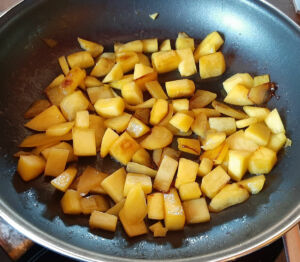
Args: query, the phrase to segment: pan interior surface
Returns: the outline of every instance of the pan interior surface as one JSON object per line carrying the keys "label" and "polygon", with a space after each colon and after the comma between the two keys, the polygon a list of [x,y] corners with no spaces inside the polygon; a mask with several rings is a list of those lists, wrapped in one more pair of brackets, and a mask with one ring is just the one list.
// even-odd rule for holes
{"label": "pan interior surface", "polygon": [[[25,234],[44,245],[65,254],[87,260],[118,260],[147,259],[151,260],[168,259],[176,259],[204,261],[230,257],[251,249],[268,239],[272,239],[288,224],[300,217],[299,141],[300,83],[300,30],[278,12],[261,2],[226,0],[205,1],[193,0],[184,2],[179,0],[151,1],[113,0],[81,0],[41,1],[28,0],[15,8],[0,19],[0,171],[2,182],[0,186],[0,207],[2,215]],[[253,75],[269,73],[272,80],[280,85],[278,91],[279,100],[273,99],[269,104],[269,108],[277,107],[284,120],[288,137],[292,139],[294,145],[282,152],[279,163],[267,177],[265,188],[259,195],[253,196],[245,203],[228,209],[218,214],[212,214],[211,223],[188,226],[181,232],[168,232],[168,237],[161,239],[154,239],[150,234],[132,239],[128,239],[120,226],[115,234],[98,231],[90,231],[88,227],[88,217],[81,216],[77,217],[63,215],[59,204],[62,194],[50,186],[48,179],[42,177],[25,184],[15,173],[17,160],[12,157],[24,137],[31,133],[22,126],[25,122],[22,116],[31,103],[42,96],[43,90],[60,71],[56,57],[80,50],[76,40],[78,36],[104,44],[109,50],[115,42],[156,37],[160,40],[168,38],[175,39],[178,32],[185,32],[196,39],[202,39],[212,31],[218,31],[226,38],[222,50],[226,58],[227,70],[223,76],[203,81],[198,75],[193,78],[198,88],[215,91],[222,97],[222,82],[234,73],[247,72]],[[82,165],[90,164],[96,166],[105,172],[110,172],[118,167],[115,162],[101,159],[85,158]],[[51,49],[44,43],[43,38],[51,38],[57,41],[58,45]],[[179,78],[179,74],[175,72],[161,76],[162,81]],[[153,21],[148,15],[158,11],[159,17]]]}

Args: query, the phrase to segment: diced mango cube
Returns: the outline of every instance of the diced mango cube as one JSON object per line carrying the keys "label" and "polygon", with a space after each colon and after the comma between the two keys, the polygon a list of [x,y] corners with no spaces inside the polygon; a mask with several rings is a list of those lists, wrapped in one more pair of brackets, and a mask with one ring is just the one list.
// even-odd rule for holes
{"label": "diced mango cube", "polygon": [[73,128],[73,140],[74,154],[77,156],[89,156],[96,155],[96,146],[95,133],[95,129],[91,129],[85,128],[84,129],[75,127],[77,128]]}
{"label": "diced mango cube", "polygon": [[[181,61],[178,66],[178,68],[179,72],[182,77],[185,77],[193,75],[197,72],[197,70],[193,54],[192,49],[187,47],[187,49],[185,49],[177,50],[177,54],[178,54],[181,60]],[[183,39],[182,37],[181,39]]]}
{"label": "diced mango cube", "polygon": [[141,121],[138,119],[134,117],[132,117],[128,124],[127,129],[126,131],[128,132],[130,136],[134,137],[132,138],[137,138],[142,136],[150,131],[150,128]]}
{"label": "diced mango cube", "polygon": [[224,102],[235,105],[244,106],[253,105],[254,103],[248,98],[249,90],[246,86],[239,84],[237,85],[236,85],[229,91],[227,95],[224,99]]}
{"label": "diced mango cube", "polygon": [[259,176],[254,176],[247,179],[245,179],[239,182],[238,184],[242,186],[248,190],[251,194],[258,194],[262,189],[264,185],[265,181],[265,176],[263,175],[257,175]]}
{"label": "diced mango cube", "polygon": [[121,90],[123,98],[125,99],[125,101],[131,105],[137,105],[143,103],[143,94],[141,88],[133,81],[124,85]]}
{"label": "diced mango cube", "polygon": [[61,205],[62,209],[65,214],[77,215],[81,213],[81,209],[80,200],[81,199],[80,195],[77,191],[70,189],[68,189],[61,200]]}
{"label": "diced mango cube", "polygon": [[133,115],[124,112],[119,116],[105,120],[104,122],[105,126],[114,130],[119,133],[123,132],[128,126],[129,123],[132,116]]}
{"label": "diced mango cube", "polygon": [[104,134],[101,145],[100,151],[100,155],[103,159],[109,152],[109,150],[112,144],[119,138],[118,134],[114,132],[111,128],[107,128]]}
{"label": "diced mango cube", "polygon": [[160,46],[160,51],[167,51],[171,50],[171,44],[170,39],[167,39],[163,41]]}
{"label": "diced mango cube", "polygon": [[199,60],[199,67],[200,77],[203,79],[220,76],[224,73],[226,68],[225,59],[222,53],[223,52],[215,52],[217,53],[208,54],[210,55],[201,56]]}
{"label": "diced mango cube", "polygon": [[110,206],[108,201],[104,196],[100,195],[91,195],[87,197],[85,197],[80,199],[81,208],[81,212],[86,215],[89,214],[93,213],[94,210],[104,212],[108,210]]}
{"label": "diced mango cube", "polygon": [[271,132],[269,128],[262,122],[261,122],[250,125],[245,131],[245,137],[252,140],[258,145],[262,146],[266,146],[268,143],[270,136]]}
{"label": "diced mango cube", "polygon": [[212,169],[213,165],[213,161],[211,159],[207,158],[202,158],[202,159],[199,166],[197,174],[202,177],[208,174]]}
{"label": "diced mango cube", "polygon": [[160,84],[157,80],[153,81],[152,81],[145,83],[145,86],[147,90],[153,98],[160,99],[167,99],[167,96],[162,88]]}
{"label": "diced mango cube", "polygon": [[95,104],[94,106],[98,114],[106,118],[109,118],[118,116],[122,114],[125,108],[125,104],[123,99],[120,97],[115,97],[113,98],[99,99]]}
{"label": "diced mango cube", "polygon": [[285,129],[280,116],[277,109],[276,108],[272,110],[265,119],[265,122],[266,124],[272,132],[273,133],[277,134],[280,133],[285,133]]}
{"label": "diced mango cube", "polygon": [[124,195],[125,197],[129,194],[130,190],[136,186],[138,184],[140,184],[145,194],[148,194],[152,192],[152,182],[150,176],[144,175],[146,174],[127,173],[127,174],[124,187]]}
{"label": "diced mango cube", "polygon": [[263,75],[255,76],[253,80],[254,80],[253,82],[253,86],[258,86],[263,84],[268,83],[270,82],[270,78],[268,74]]}
{"label": "diced mango cube", "polygon": [[98,228],[109,231],[114,232],[116,231],[117,221],[118,220],[117,216],[112,215],[107,213],[105,213],[98,211],[93,211],[90,217],[89,222],[89,226],[92,228]]}
{"label": "diced mango cube", "polygon": [[157,38],[154,38],[150,39],[146,39],[142,40],[143,46],[143,52],[150,53],[157,52],[158,50],[158,42]]}
{"label": "diced mango cube", "polygon": [[166,90],[169,97],[172,98],[183,97],[188,96],[192,96],[194,93],[195,89],[195,85],[193,81],[188,79],[181,79],[179,80],[169,81],[165,83]]}
{"label": "diced mango cube", "polygon": [[230,117],[210,117],[208,121],[209,123],[210,129],[213,129],[219,132],[225,132],[227,136],[235,132],[236,130],[236,122],[234,118]]}
{"label": "diced mango cube", "polygon": [[200,142],[198,139],[184,138],[177,138],[178,148],[181,151],[189,153],[195,155],[200,155],[201,150],[200,146]]}
{"label": "diced mango cube", "polygon": [[162,226],[161,222],[160,221],[150,226],[149,228],[153,233],[154,237],[165,237],[167,233],[168,229],[167,228]]}
{"label": "diced mango cube", "polygon": [[171,125],[183,132],[187,132],[190,128],[194,120],[194,118],[182,112],[177,112],[171,119],[169,122]]}
{"label": "diced mango cube", "polygon": [[134,75],[133,79],[135,80],[143,76],[153,72],[154,71],[153,68],[150,67],[140,63],[136,63],[138,64],[135,64],[134,71]]}
{"label": "diced mango cube", "polygon": [[119,216],[119,213],[123,207],[125,202],[125,199],[122,199],[121,201],[117,203],[105,212],[112,215]]}
{"label": "diced mango cube", "polygon": [[35,178],[41,174],[44,171],[46,163],[44,159],[42,157],[34,155],[21,155],[19,158],[18,164],[17,171],[21,177],[24,181],[29,181]]}
{"label": "diced mango cube", "polygon": [[83,128],[88,128],[89,126],[89,112],[86,110],[82,111],[80,111],[76,112],[75,125],[76,127]]}
{"label": "diced mango cube", "polygon": [[249,157],[251,156],[251,152],[245,151],[229,150],[228,170],[228,173],[232,179],[236,181],[240,181],[246,172],[248,168]]}
{"label": "diced mango cube", "polygon": [[224,132],[211,132],[207,133],[205,138],[202,142],[202,148],[205,150],[211,150],[216,148],[224,142],[226,138],[226,133]]}
{"label": "diced mango cube", "polygon": [[126,233],[129,237],[133,237],[145,234],[147,234],[148,231],[145,223],[142,219],[142,221],[135,224],[131,224],[124,215],[125,213],[123,208],[119,213],[119,217],[123,227]]}
{"label": "diced mango cube", "polygon": [[122,67],[120,63],[118,63],[114,65],[110,71],[105,77],[102,81],[104,83],[112,82],[115,81],[120,80],[123,76],[123,72]]}
{"label": "diced mango cube", "polygon": [[196,182],[193,182],[189,183],[180,185],[179,190],[179,194],[182,201],[189,200],[193,199],[200,198],[201,194],[202,194],[198,183]]}
{"label": "diced mango cube", "polygon": [[162,193],[157,192],[147,196],[148,218],[151,219],[160,220],[164,219],[164,197]]}
{"label": "diced mango cube", "polygon": [[132,162],[133,162],[149,167],[151,167],[151,158],[149,153],[148,152],[148,151],[141,147],[140,149],[135,152],[132,158]]}
{"label": "diced mango cube", "polygon": [[168,103],[166,100],[162,99],[157,99],[153,106],[153,107],[150,113],[150,122],[152,125],[156,125],[167,115],[168,111]]}
{"label": "diced mango cube", "polygon": [[175,99],[177,100],[172,100],[172,102],[173,108],[175,112],[185,111],[189,110],[189,100],[187,99]]}
{"label": "diced mango cube", "polygon": [[201,223],[210,221],[210,216],[209,212],[205,198],[197,198],[199,199],[194,199],[185,201],[183,202],[183,206],[186,217],[186,222],[189,224]]}
{"label": "diced mango cube", "polygon": [[86,68],[90,67],[94,65],[94,60],[90,53],[87,51],[80,51],[75,53],[74,53],[67,56],[67,59],[69,64],[71,68],[75,68],[77,67],[82,68]]}
{"label": "diced mango cube", "polygon": [[259,107],[251,106],[244,106],[243,109],[249,117],[256,118],[259,120],[257,121],[264,121],[267,116],[269,115],[270,111],[268,108]]}
{"label": "diced mango cube", "polygon": [[153,67],[159,74],[164,73],[172,71],[178,68],[178,66],[180,62],[180,58],[177,53],[177,52],[173,50],[168,50],[170,51],[163,51],[152,53],[151,59],[152,61]]}
{"label": "diced mango cube", "polygon": [[249,160],[249,164],[248,169],[251,174],[268,174],[276,163],[277,161],[277,157],[275,152],[265,147],[259,147],[252,155]]}
{"label": "diced mango cube", "polygon": [[64,170],[65,169],[69,153],[69,150],[56,148],[52,148],[49,153],[46,164],[44,174],[48,176],[57,176],[61,174]]}
{"label": "diced mango cube", "polygon": [[239,84],[244,86],[248,88],[249,89],[253,87],[253,78],[247,73],[237,73],[232,76],[224,81],[223,84],[223,86],[226,92],[229,93],[233,87],[234,87]]}
{"label": "diced mango cube", "polygon": [[178,188],[182,185],[185,184],[190,183],[195,181],[196,179],[198,168],[198,163],[195,162],[191,160],[184,158],[180,158],[179,160],[177,176],[175,182],[175,187]]}
{"label": "diced mango cube", "polygon": [[269,141],[266,147],[267,147],[274,151],[274,152],[278,152],[284,145],[287,139],[284,133],[278,133],[276,134],[271,134]]}
{"label": "diced mango cube", "polygon": [[77,169],[74,167],[69,167],[62,173],[58,176],[51,180],[51,184],[57,189],[64,192],[67,190],[74,180],[77,173]]}

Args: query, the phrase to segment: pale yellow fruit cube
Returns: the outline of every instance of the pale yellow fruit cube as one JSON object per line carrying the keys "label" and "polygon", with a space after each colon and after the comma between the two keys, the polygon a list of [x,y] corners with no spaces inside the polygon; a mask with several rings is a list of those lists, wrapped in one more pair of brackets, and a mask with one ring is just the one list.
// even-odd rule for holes
{"label": "pale yellow fruit cube", "polygon": [[119,44],[117,45],[116,43],[114,47],[116,53],[119,52],[124,52],[128,51],[139,52],[139,53],[143,52],[143,44],[141,40],[136,40],[128,42],[124,44],[117,43]]}
{"label": "pale yellow fruit cube", "polygon": [[132,117],[129,122],[127,127],[127,131],[131,137],[132,136],[133,138],[137,138],[142,136],[150,131],[150,128],[141,121],[138,119],[134,117]]}
{"label": "pale yellow fruit cube", "polygon": [[96,103],[98,99],[113,98],[114,96],[113,92],[110,86],[106,85],[101,85],[103,86],[95,86],[87,88],[87,92],[90,100],[92,104],[94,104]]}
{"label": "pale yellow fruit cube", "polygon": [[157,99],[152,108],[152,109],[150,113],[150,122],[152,125],[156,125],[167,115],[168,111],[168,103],[166,100],[162,99]]}
{"label": "pale yellow fruit cube", "polygon": [[171,119],[169,122],[171,125],[183,132],[187,132],[190,128],[194,120],[194,118],[182,112],[177,112]]}
{"label": "pale yellow fruit cube", "polygon": [[276,163],[277,161],[277,157],[275,152],[268,148],[264,147],[259,147],[252,155],[249,160],[249,164],[248,169],[251,174],[268,174]]}
{"label": "pale yellow fruit cube", "polygon": [[240,181],[245,174],[248,168],[249,159],[251,155],[251,152],[245,151],[229,150],[228,169],[228,173],[232,179],[236,181]]}
{"label": "pale yellow fruit cube", "polygon": [[76,112],[75,125],[76,127],[83,128],[88,128],[89,126],[89,112],[86,110],[82,111],[80,111]]}
{"label": "pale yellow fruit cube", "polygon": [[245,201],[249,198],[249,194],[247,190],[236,183],[232,183],[234,184],[229,184],[224,187],[211,201],[209,205],[209,210],[213,212],[218,212],[231,206],[241,203]]}
{"label": "pale yellow fruit cube", "polygon": [[132,159],[132,157],[136,151],[140,148],[139,144],[126,132],[125,132],[120,136],[119,136],[117,140],[113,143],[109,150],[110,155],[116,159],[116,160],[125,165]]}
{"label": "pale yellow fruit cube", "polygon": [[177,188],[179,188],[181,185],[193,182],[195,182],[197,175],[198,167],[198,163],[195,162],[191,160],[184,158],[180,158],[179,160],[177,176],[176,175],[175,186]]}
{"label": "pale yellow fruit cube", "polygon": [[107,118],[115,117],[120,115],[124,112],[125,106],[124,100],[120,97],[115,97],[113,98],[99,99],[95,104],[94,106],[97,113],[101,116]]}
{"label": "pale yellow fruit cube", "polygon": [[119,213],[123,207],[125,202],[125,199],[122,199],[121,201],[117,203],[105,212],[112,215],[119,216]]}
{"label": "pale yellow fruit cube", "polygon": [[128,162],[126,167],[126,171],[128,172],[140,174],[144,174],[153,178],[156,176],[157,172],[158,171],[153,169],[146,166],[133,162]]}
{"label": "pale yellow fruit cube", "polygon": [[155,80],[156,81],[152,81],[145,83],[145,86],[147,90],[153,98],[160,99],[166,99],[168,98],[161,86],[159,82]]}
{"label": "pale yellow fruit cube", "polygon": [[236,130],[236,122],[234,118],[230,117],[210,117],[208,120],[210,128],[219,132],[225,132],[227,136],[235,132]]}
{"label": "pale yellow fruit cube", "polygon": [[259,107],[251,106],[244,106],[243,109],[249,117],[256,118],[259,120],[257,121],[264,121],[267,116],[269,115],[270,111],[268,108]]}
{"label": "pale yellow fruit cube", "polygon": [[200,142],[199,139],[183,138],[177,138],[178,149],[183,152],[186,152],[195,155],[200,155],[201,150],[200,146]]}
{"label": "pale yellow fruit cube", "polygon": [[132,51],[127,51],[125,52],[121,52],[116,54],[116,58],[117,64],[119,64],[121,67],[123,74],[124,74],[134,69],[135,64],[138,63],[139,63],[139,59],[138,54]]}
{"label": "pale yellow fruit cube", "polygon": [[113,232],[117,231],[116,230],[117,222],[118,218],[117,216],[106,213],[105,213],[98,211],[93,211],[91,214],[89,221],[89,224],[90,228],[97,228]]}
{"label": "pale yellow fruit cube", "polygon": [[227,79],[223,82],[223,86],[226,92],[229,93],[233,87],[234,89],[234,87],[239,84],[244,86],[248,88],[248,89],[252,88],[254,84],[253,79],[250,74],[246,73],[237,73]]}
{"label": "pale yellow fruit cube", "polygon": [[109,150],[111,146],[118,138],[119,137],[117,133],[114,132],[111,128],[107,128],[104,134],[101,144],[100,153],[100,155],[103,159],[109,152]]}
{"label": "pale yellow fruit cube", "polygon": [[52,180],[51,179],[51,184],[57,189],[61,191],[65,192],[72,183],[77,173],[77,169],[74,167],[69,167],[62,173],[58,176]]}
{"label": "pale yellow fruit cube", "polygon": [[70,131],[74,125],[74,121],[70,122],[67,122],[55,125],[53,125],[46,130],[46,135],[49,136],[62,136],[70,132]]}
{"label": "pale yellow fruit cube", "polygon": [[209,132],[206,134],[206,138],[202,141],[202,149],[207,150],[211,150],[218,147],[220,145],[225,141],[226,137],[226,133],[224,132],[216,132],[212,131],[214,132]]}
{"label": "pale yellow fruit cube", "polygon": [[87,51],[90,52],[93,57],[97,57],[98,56],[103,52],[104,48],[102,45],[88,40],[83,39],[79,37],[77,39],[81,47],[82,48]]}
{"label": "pale yellow fruit cube", "polygon": [[236,121],[236,127],[240,129],[243,128],[250,126],[252,124],[254,124],[260,121],[256,118],[254,117],[250,117],[248,118],[247,118],[239,120]]}
{"label": "pale yellow fruit cube", "polygon": [[143,46],[143,52],[147,53],[151,53],[159,51],[158,50],[158,40],[157,38],[153,38],[151,39],[146,39],[142,40]]}
{"label": "pale yellow fruit cube", "polygon": [[154,126],[152,129],[150,134],[144,139],[140,142],[140,145],[144,148],[150,150],[154,150],[159,148],[163,148],[167,146],[172,143],[173,136],[172,132],[167,129],[166,127],[162,126]]}
{"label": "pale yellow fruit cube", "polygon": [[90,113],[89,118],[89,128],[95,130],[95,135],[96,145],[97,151],[99,151],[103,136],[105,132],[106,128],[104,124],[104,119],[101,117],[97,115],[91,115]]}
{"label": "pale yellow fruit cube", "polygon": [[202,138],[204,138],[206,137],[206,133],[209,128],[208,120],[206,114],[201,112],[202,113],[196,114],[196,115],[194,120],[191,126],[191,130],[197,135]]}
{"label": "pale yellow fruit cube", "polygon": [[202,194],[200,188],[199,184],[196,182],[193,182],[189,183],[180,185],[179,190],[179,194],[182,201],[189,200],[193,199],[200,198],[201,194]]}
{"label": "pale yellow fruit cube", "polygon": [[270,78],[268,74],[264,74],[266,75],[255,76],[253,80],[254,80],[253,85],[254,86],[258,86],[263,84],[268,83],[270,82]]}
{"label": "pale yellow fruit cube", "polygon": [[131,224],[127,219],[125,216],[125,213],[123,208],[119,213],[119,217],[123,227],[126,233],[129,237],[133,237],[145,234],[149,233],[148,232],[146,225],[144,221],[139,222],[135,224]]}
{"label": "pale yellow fruit cube", "polygon": [[208,54],[210,55],[201,56],[199,60],[199,67],[200,77],[203,79],[220,76],[224,73],[226,68],[225,59],[222,53],[223,52],[215,52],[217,53]]}
{"label": "pale yellow fruit cube", "polygon": [[125,101],[131,105],[137,105],[143,103],[143,95],[142,91],[138,85],[133,81],[124,85],[121,90],[123,98],[125,99]]}
{"label": "pale yellow fruit cube", "polygon": [[178,230],[182,230],[184,226],[185,222],[185,216],[183,208],[179,197],[176,189],[175,188],[171,188],[169,192],[164,194],[164,206],[165,220],[164,218],[166,228],[171,231]]}
{"label": "pale yellow fruit cube", "polygon": [[210,216],[209,212],[205,198],[197,198],[199,199],[188,200],[183,202],[183,206],[186,217],[186,222],[189,224],[201,223],[210,221]]}
{"label": "pale yellow fruit cube", "polygon": [[43,157],[38,156],[34,155],[21,155],[19,158],[18,164],[17,171],[21,177],[24,181],[29,181],[37,177],[44,171],[46,163]]}
{"label": "pale yellow fruit cube", "polygon": [[90,67],[94,65],[94,60],[92,56],[89,52],[85,51],[81,51],[74,53],[67,56],[68,63],[72,69],[77,67],[82,68],[86,68]]}
{"label": "pale yellow fruit cube", "polygon": [[227,138],[226,141],[229,147],[229,149],[236,150],[248,151],[253,152],[257,150],[259,146],[251,139],[247,138],[245,135],[244,130],[239,130]]}
{"label": "pale yellow fruit cube", "polygon": [[150,226],[149,229],[153,232],[153,236],[156,237],[165,237],[167,233],[168,229],[165,227],[163,227],[161,222],[160,221]]}
{"label": "pale yellow fruit cube", "polygon": [[279,133],[275,134],[271,134],[269,141],[266,147],[267,147],[274,151],[274,152],[278,152],[284,145],[287,139],[285,134],[283,133]]}
{"label": "pale yellow fruit cube", "polygon": [[131,119],[132,115],[124,112],[124,113],[119,116],[105,120],[104,122],[105,126],[114,130],[119,133],[123,132],[128,126]]}
{"label": "pale yellow fruit cube", "polygon": [[220,113],[221,113],[225,115],[238,119],[242,119],[247,118],[247,114],[246,114],[239,110],[233,108],[223,103],[219,102],[215,100],[211,102],[214,109]]}
{"label": "pale yellow fruit cube", "polygon": [[95,129],[91,129],[85,128],[84,129],[75,127],[72,133],[73,137],[73,141],[74,155],[79,156],[91,156],[96,155],[96,144],[95,133]]}
{"label": "pale yellow fruit cube", "polygon": [[124,197],[123,195],[125,182],[126,176],[126,172],[124,168],[121,168],[115,171],[115,172],[104,179],[101,183],[101,185],[107,193],[113,200],[116,203],[120,202]]}
{"label": "pale yellow fruit cube", "polygon": [[118,63],[114,65],[111,70],[105,77],[102,81],[104,83],[112,82],[115,81],[120,80],[123,76],[123,71],[120,63]]}
{"label": "pale yellow fruit cube", "polygon": [[254,103],[248,98],[249,90],[248,88],[243,85],[239,84],[237,85],[236,85],[229,91],[227,95],[224,99],[224,102],[235,105],[244,106],[253,105]]}
{"label": "pale yellow fruit cube", "polygon": [[175,46],[177,50],[188,49],[190,49],[192,53],[193,52],[195,48],[194,43],[194,39],[189,37],[187,34],[183,33],[179,33],[175,43]]}
{"label": "pale yellow fruit cube", "polygon": [[213,161],[211,159],[207,158],[202,158],[202,159],[199,166],[197,174],[202,177],[208,174],[212,169],[213,165]]}
{"label": "pale yellow fruit cube", "polygon": [[110,206],[108,201],[104,196],[100,195],[89,195],[91,196],[81,198],[80,200],[81,208],[81,212],[86,215],[91,214],[94,210],[104,212],[109,209]]}
{"label": "pale yellow fruit cube", "polygon": [[254,176],[247,179],[245,179],[239,182],[238,184],[242,186],[248,190],[251,194],[258,194],[262,189],[264,185],[265,181],[265,176],[263,175],[257,175],[259,176]]}
{"label": "pale yellow fruit cube", "polygon": [[154,71],[153,68],[150,67],[140,63],[136,63],[138,64],[135,64],[134,71],[134,75],[133,79],[135,80],[143,76],[153,72]]}
{"label": "pale yellow fruit cube", "polygon": [[148,194],[152,192],[152,182],[150,176],[149,176],[142,174],[131,173],[127,173],[127,174],[124,187],[124,193],[123,193],[125,197],[127,196],[131,189],[135,187],[135,185],[140,184],[145,194]]}
{"label": "pale yellow fruit cube", "polygon": [[174,99],[176,100],[172,100],[172,102],[173,108],[175,112],[185,111],[189,110],[189,100],[187,99]]}
{"label": "pale yellow fruit cube", "polygon": [[172,71],[178,68],[178,66],[180,62],[180,58],[177,53],[177,52],[173,50],[168,50],[170,51],[161,51],[153,53],[152,54],[151,58],[153,67],[159,74],[164,73]]}
{"label": "pale yellow fruit cube", "polygon": [[162,193],[157,192],[147,196],[148,217],[150,219],[160,220],[164,219],[164,197]]}
{"label": "pale yellow fruit cube", "polygon": [[70,189],[66,191],[62,199],[61,200],[61,206],[64,214],[77,215],[81,213],[81,209],[80,200],[81,198],[79,192]]}
{"label": "pale yellow fruit cube", "polygon": [[201,42],[196,49],[194,53],[194,57],[196,62],[198,62],[200,57],[206,55],[213,53],[214,53],[221,47],[224,42],[224,41],[218,32],[215,31],[207,35]]}
{"label": "pale yellow fruit cube", "polygon": [[[108,74],[111,70],[115,64],[115,57],[111,58],[107,57],[103,57],[101,56],[99,60],[96,63],[94,67],[91,72],[91,76],[98,77],[102,77]],[[103,55],[105,54],[104,52]]]}
{"label": "pale yellow fruit cube", "polygon": [[212,199],[230,180],[230,177],[224,170],[221,166],[218,166],[202,178],[201,189],[201,190],[205,195],[206,196]]}
{"label": "pale yellow fruit cube", "polygon": [[168,51],[172,49],[171,46],[171,44],[170,39],[168,39],[164,40],[161,44],[159,49],[161,50],[159,51]]}
{"label": "pale yellow fruit cube", "polygon": [[50,151],[48,156],[44,172],[44,175],[49,176],[55,176],[55,177],[61,174],[65,169],[67,163],[69,152],[69,150],[65,149],[55,148],[53,147]]}
{"label": "pale yellow fruit cube", "polygon": [[122,90],[122,87],[126,84],[133,81],[133,74],[128,74],[130,75],[124,75],[120,80],[112,82],[110,84],[111,87],[119,90]]}
{"label": "pale yellow fruit cube", "polygon": [[68,63],[65,56],[62,56],[58,58],[58,61],[62,70],[65,75],[67,75],[69,72],[70,71]]}
{"label": "pale yellow fruit cube", "polygon": [[245,137],[252,140],[258,145],[262,146],[266,146],[268,143],[270,136],[271,132],[269,128],[262,122],[261,122],[250,125],[245,131]]}
{"label": "pale yellow fruit cube", "polygon": [[147,207],[145,195],[141,185],[137,184],[132,187],[132,188],[127,195],[127,197],[125,201],[123,209],[124,215],[129,224],[134,224],[142,222],[145,217],[147,214]]}
{"label": "pale yellow fruit cube", "polygon": [[[148,167],[152,167],[151,166],[152,161],[150,155],[148,151],[141,147],[140,149],[135,152],[133,156],[131,161]],[[132,136],[128,131],[128,130],[126,131]]]}
{"label": "pale yellow fruit cube", "polygon": [[153,188],[163,192],[167,192],[169,189],[173,179],[178,166],[178,161],[167,155],[165,155],[162,160],[159,167],[157,174],[154,179]]}
{"label": "pale yellow fruit cube", "polygon": [[166,90],[169,97],[172,98],[184,97],[193,95],[195,90],[195,85],[193,81],[188,79],[181,79],[179,80],[169,81],[165,83]]}
{"label": "pale yellow fruit cube", "polygon": [[[181,61],[178,66],[178,69],[181,76],[184,77],[190,76],[196,73],[197,71],[197,70],[194,58],[193,53],[191,48],[189,48],[185,49],[177,50],[177,54],[178,54],[181,60]],[[181,39],[183,39],[182,37]]]}
{"label": "pale yellow fruit cube", "polygon": [[276,108],[272,110],[264,120],[266,124],[272,132],[273,133],[277,134],[280,133],[285,133],[285,129],[280,116]]}

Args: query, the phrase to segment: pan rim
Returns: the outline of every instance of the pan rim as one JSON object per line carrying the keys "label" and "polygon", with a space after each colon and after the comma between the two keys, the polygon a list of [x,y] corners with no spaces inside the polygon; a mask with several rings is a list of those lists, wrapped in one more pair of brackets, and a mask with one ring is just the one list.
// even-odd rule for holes
{"label": "pan rim", "polygon": [[[49,234],[35,226],[18,215],[0,199],[0,216],[2,217],[15,228],[29,238],[47,248],[64,255],[77,259],[93,261],[138,261],[142,259],[137,259],[118,257],[102,254],[92,251],[87,250],[77,246],[76,247]],[[282,220],[257,236],[241,244],[238,251],[232,250],[228,248],[217,253],[204,256],[196,256],[192,257],[171,259],[169,258],[163,260],[170,261],[183,261],[187,262],[200,261],[228,261],[246,255],[263,247],[274,241],[280,237],[300,221],[300,202],[299,205]],[[257,2],[251,2],[251,0],[240,0],[244,3],[253,6],[257,6],[261,5],[265,8],[277,14],[285,22],[289,24],[290,28],[297,32],[300,38],[300,26],[283,12],[265,0],[261,0]],[[2,21],[9,22],[14,16],[19,11],[31,1],[23,1],[17,3],[14,7],[0,16],[0,25],[3,25]],[[144,259],[144,261],[161,261],[159,260],[148,260]],[[260,241],[255,242],[255,238]],[[36,1],[36,4],[40,2],[42,1]]]}

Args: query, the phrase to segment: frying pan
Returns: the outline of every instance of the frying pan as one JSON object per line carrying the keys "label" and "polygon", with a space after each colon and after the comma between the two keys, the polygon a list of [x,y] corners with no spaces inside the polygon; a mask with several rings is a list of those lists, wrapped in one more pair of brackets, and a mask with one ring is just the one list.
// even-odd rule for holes
{"label": "frying pan", "polygon": [[[299,220],[300,214],[299,144],[300,88],[300,31],[299,27],[277,10],[265,2],[245,0],[208,1],[192,0],[187,1],[173,0],[155,1],[119,0],[62,0],[58,1],[42,0],[26,0],[0,19],[0,177],[0,214],[17,229],[36,242],[63,254],[80,259],[94,261],[132,261],[136,259],[198,261],[210,261],[231,259],[247,253],[269,243],[280,236]],[[236,72],[248,72],[255,75],[266,73],[270,73],[272,80],[279,85],[277,94],[280,98],[269,101],[269,108],[277,107],[284,120],[288,136],[293,140],[293,146],[283,151],[280,155],[279,163],[267,177],[267,182],[263,191],[243,204],[228,209],[218,214],[212,214],[211,223],[188,226],[181,232],[169,232],[165,239],[155,239],[149,235],[128,239],[120,227],[115,234],[98,231],[90,231],[88,227],[88,218],[83,216],[76,217],[63,215],[59,203],[62,194],[54,190],[44,176],[25,184],[15,173],[17,161],[11,155],[18,150],[18,143],[31,132],[23,127],[24,121],[22,114],[33,101],[41,97],[42,91],[60,71],[57,62],[57,57],[79,50],[76,38],[78,36],[100,42],[109,50],[115,41],[126,41],[154,37],[175,39],[178,32],[184,31],[196,39],[202,39],[205,35],[214,30],[219,31],[225,39],[225,44],[222,48],[227,64],[227,71],[223,76],[203,81],[197,76],[192,77],[198,88],[215,91],[222,99],[222,81]],[[83,165],[90,164],[108,173],[116,169],[118,164],[108,159],[102,160],[92,157],[82,160]],[[59,44],[51,49],[41,40],[44,38],[54,38]],[[161,82],[180,77],[177,72],[161,75]],[[149,18],[149,14],[159,12],[159,18],[154,21]]]}

